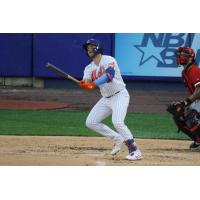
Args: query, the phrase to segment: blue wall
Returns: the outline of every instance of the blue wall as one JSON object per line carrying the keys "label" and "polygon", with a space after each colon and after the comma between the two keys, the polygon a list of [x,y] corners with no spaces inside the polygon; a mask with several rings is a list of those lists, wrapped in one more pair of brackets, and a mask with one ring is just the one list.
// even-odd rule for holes
{"label": "blue wall", "polygon": [[113,35],[108,33],[90,33],[79,33],[69,33],[45,34],[9,33],[7,34],[0,34],[0,77],[6,77],[10,76],[21,77],[27,76],[25,77],[50,77],[54,78],[57,77],[61,78],[60,76],[49,70],[45,68],[45,64],[49,62],[61,68],[65,71],[74,76],[80,78],[82,77],[85,65],[90,63],[85,51],[81,48],[83,43],[90,38],[95,38],[101,40],[103,44],[105,53],[112,55],[112,39]]}
{"label": "blue wall", "polygon": [[102,41],[104,49],[104,54],[112,54],[112,34],[80,34],[74,33],[68,34],[70,33],[64,34],[58,33],[56,34],[35,34],[34,37],[34,76],[41,77],[61,77],[56,74],[45,68],[45,63],[49,62],[57,66],[73,76],[80,78],[82,77],[84,68],[90,61],[86,54],[86,53],[82,47],[85,41],[86,41],[90,38],[94,38]]}
{"label": "blue wall", "polygon": [[32,76],[32,63],[33,65],[32,58],[32,34],[14,33],[16,34],[0,34],[0,76],[21,76],[19,77],[26,76]]}

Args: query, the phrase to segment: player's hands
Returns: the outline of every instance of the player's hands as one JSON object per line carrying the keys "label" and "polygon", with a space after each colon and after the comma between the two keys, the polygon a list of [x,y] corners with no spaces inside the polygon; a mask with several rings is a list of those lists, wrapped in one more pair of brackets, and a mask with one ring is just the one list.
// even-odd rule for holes
{"label": "player's hands", "polygon": [[87,83],[83,80],[81,80],[79,84],[80,87],[84,89],[89,90],[89,91],[94,89],[96,86],[94,82]]}

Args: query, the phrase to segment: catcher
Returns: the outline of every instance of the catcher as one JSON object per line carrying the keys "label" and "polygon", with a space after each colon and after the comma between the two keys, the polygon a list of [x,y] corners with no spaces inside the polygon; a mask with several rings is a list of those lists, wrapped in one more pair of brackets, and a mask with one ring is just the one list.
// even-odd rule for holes
{"label": "catcher", "polygon": [[173,115],[173,117],[174,121],[178,128],[178,131],[181,131],[191,138],[193,142],[190,146],[190,150],[195,151],[200,151],[200,69],[195,63],[195,53],[192,48],[183,46],[185,47],[179,47],[176,53],[176,58],[177,64],[183,66],[182,76],[182,80],[183,80],[186,87],[190,94],[190,96],[186,99],[184,101],[172,103],[173,104],[168,105],[167,110],[167,111]]}

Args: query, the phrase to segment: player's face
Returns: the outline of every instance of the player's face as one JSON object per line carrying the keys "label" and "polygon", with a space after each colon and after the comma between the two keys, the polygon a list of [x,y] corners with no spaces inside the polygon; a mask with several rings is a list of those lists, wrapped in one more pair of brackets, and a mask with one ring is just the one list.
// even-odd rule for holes
{"label": "player's face", "polygon": [[94,53],[93,49],[97,46],[92,45],[88,45],[87,48],[87,52],[89,57],[92,58],[94,57]]}
{"label": "player's face", "polygon": [[189,61],[189,57],[187,53],[186,55],[184,52],[177,52],[176,57],[177,64],[182,65],[187,65],[190,60]]}

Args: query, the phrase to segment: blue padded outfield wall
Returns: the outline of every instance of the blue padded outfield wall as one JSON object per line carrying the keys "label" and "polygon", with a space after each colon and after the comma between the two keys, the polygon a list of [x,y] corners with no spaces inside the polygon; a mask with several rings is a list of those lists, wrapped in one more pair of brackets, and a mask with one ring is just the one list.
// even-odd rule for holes
{"label": "blue padded outfield wall", "polygon": [[58,33],[56,34],[35,34],[34,37],[34,75],[38,77],[61,77],[50,70],[44,68],[45,64],[49,62],[57,66],[71,75],[76,76],[74,77],[82,78],[83,74],[83,71],[85,67],[90,61],[86,54],[86,51],[81,47],[88,39],[93,38],[97,39],[101,41],[103,45],[105,54],[112,55],[112,34],[78,34],[73,33],[69,34],[69,33],[64,34]]}
{"label": "blue padded outfield wall", "polygon": [[59,67],[70,74],[78,78],[82,78],[84,68],[90,61],[85,52],[82,48],[82,44],[89,38],[93,38],[101,40],[104,48],[104,54],[115,56],[118,62],[121,72],[125,79],[130,80],[170,80],[168,81],[180,80],[181,71],[182,69],[177,67],[175,60],[174,53],[177,48],[184,45],[191,46],[196,51],[197,57],[196,61],[199,66],[200,62],[200,34],[186,33],[118,33],[114,34],[110,33],[37,33],[33,34],[29,33],[12,33],[8,34],[0,34],[0,77],[6,77],[10,76],[21,77],[25,77],[57,78],[62,79],[63,78],[44,67],[47,62],[49,62]]}
{"label": "blue padded outfield wall", "polygon": [[33,63],[32,58],[32,34],[14,33],[6,34],[2,34],[1,32],[0,37],[0,77],[5,76],[21,76],[19,77],[28,76],[32,76]]}
{"label": "blue padded outfield wall", "polygon": [[32,76],[36,77],[63,78],[58,75],[45,68],[45,64],[49,62],[61,68],[70,74],[76,77],[81,78],[83,74],[84,67],[89,61],[85,51],[81,48],[83,43],[90,38],[95,38],[101,40],[104,47],[104,53],[111,55],[112,53],[112,44],[113,34],[105,33],[93,33],[89,34],[85,33],[65,33],[67,34],[60,33],[54,34],[50,33],[38,34],[10,33],[12,34],[0,34],[0,77],[25,77],[32,77]]}

